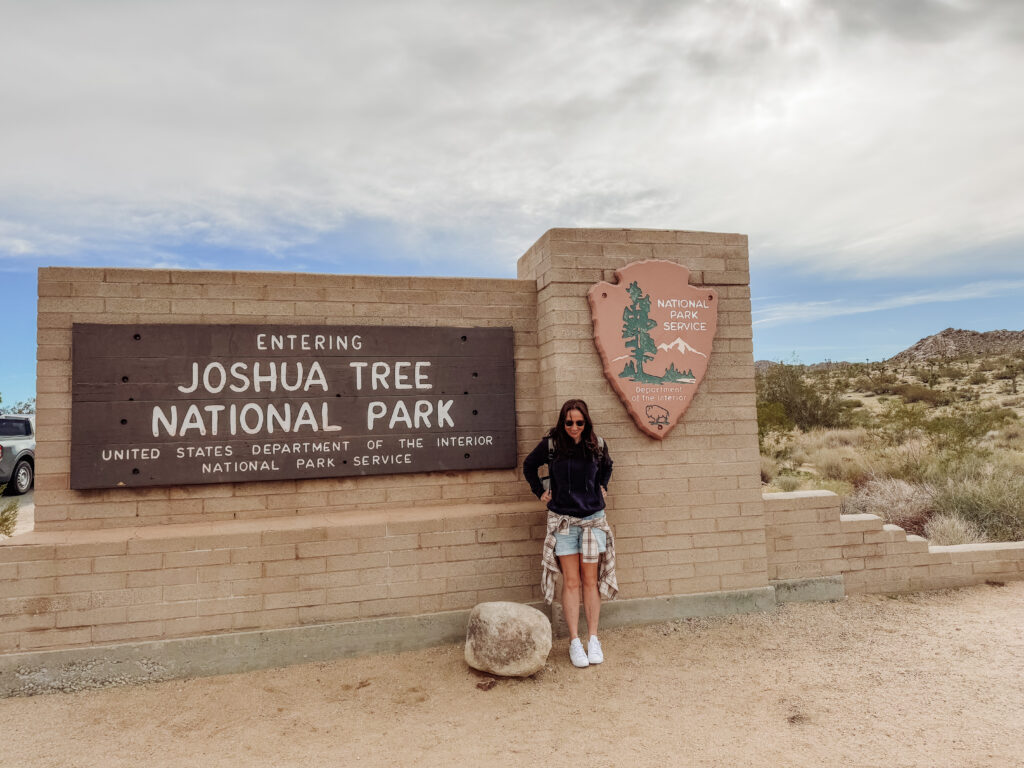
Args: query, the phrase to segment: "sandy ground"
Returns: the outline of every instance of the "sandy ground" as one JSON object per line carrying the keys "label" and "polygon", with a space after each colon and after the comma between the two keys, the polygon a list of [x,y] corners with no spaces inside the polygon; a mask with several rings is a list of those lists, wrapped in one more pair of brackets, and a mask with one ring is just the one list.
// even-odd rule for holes
{"label": "sandy ground", "polygon": [[842,603],[789,605],[772,613],[685,621],[604,632],[605,664],[582,670],[572,668],[560,641],[543,670],[530,680],[499,679],[489,691],[479,687],[492,679],[467,669],[459,646],[144,686],[0,701],[0,765],[15,766],[489,766],[555,765],[616,766],[1024,766],[1024,581],[1009,584],[897,597],[856,597]]}

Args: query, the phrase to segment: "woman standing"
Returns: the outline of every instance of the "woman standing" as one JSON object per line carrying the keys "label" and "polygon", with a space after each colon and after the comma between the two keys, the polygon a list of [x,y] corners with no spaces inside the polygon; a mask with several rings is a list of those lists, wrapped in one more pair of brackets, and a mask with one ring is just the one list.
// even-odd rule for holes
{"label": "woman standing", "polygon": [[[554,594],[554,580],[560,570],[563,576],[562,603],[571,638],[570,659],[576,668],[600,663],[605,659],[597,636],[602,594],[611,600],[618,593],[614,565],[614,541],[605,516],[605,499],[613,465],[605,442],[595,434],[586,403],[579,399],[570,399],[563,404],[556,424],[524,460],[523,471],[532,491],[548,508],[547,534],[544,545],[544,565],[542,580],[546,601],[551,604]],[[590,637],[585,651],[578,633],[581,587],[583,604]],[[538,474],[538,467],[547,463],[550,488],[545,488]]]}

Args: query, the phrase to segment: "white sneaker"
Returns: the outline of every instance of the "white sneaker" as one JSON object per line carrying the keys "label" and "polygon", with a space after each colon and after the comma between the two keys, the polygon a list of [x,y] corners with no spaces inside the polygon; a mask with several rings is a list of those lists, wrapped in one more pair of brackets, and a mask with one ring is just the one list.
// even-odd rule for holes
{"label": "white sneaker", "polygon": [[587,656],[589,664],[599,664],[603,662],[604,658],[602,648],[600,642],[597,637],[592,635],[589,639],[588,644],[588,651]]}
{"label": "white sneaker", "polygon": [[589,666],[588,656],[583,647],[581,640],[577,637],[571,641],[569,652],[571,661],[574,666],[578,668],[583,668]]}

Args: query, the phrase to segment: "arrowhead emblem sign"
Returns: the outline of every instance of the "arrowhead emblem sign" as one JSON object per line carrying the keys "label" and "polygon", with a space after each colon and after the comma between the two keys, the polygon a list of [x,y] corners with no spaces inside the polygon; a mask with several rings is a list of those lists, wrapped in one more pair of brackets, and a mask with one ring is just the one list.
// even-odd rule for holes
{"label": "arrowhead emblem sign", "polygon": [[718,297],[715,290],[689,285],[690,270],[676,263],[660,260],[648,260],[631,264],[615,272],[617,283],[602,282],[593,286],[588,294],[594,326],[595,342],[603,362],[605,375],[640,429],[653,438],[664,439],[678,422],[689,406],[707,370],[717,325]]}

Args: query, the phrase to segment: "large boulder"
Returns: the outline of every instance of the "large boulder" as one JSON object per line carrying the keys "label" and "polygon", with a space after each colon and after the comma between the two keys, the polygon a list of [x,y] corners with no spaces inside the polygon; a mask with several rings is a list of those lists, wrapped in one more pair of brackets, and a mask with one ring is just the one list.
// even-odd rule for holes
{"label": "large boulder", "polygon": [[539,610],[519,603],[498,601],[477,604],[471,612],[468,623],[464,657],[469,666],[480,671],[502,676],[526,677],[534,674],[544,666],[552,645],[552,632],[550,620]]}

